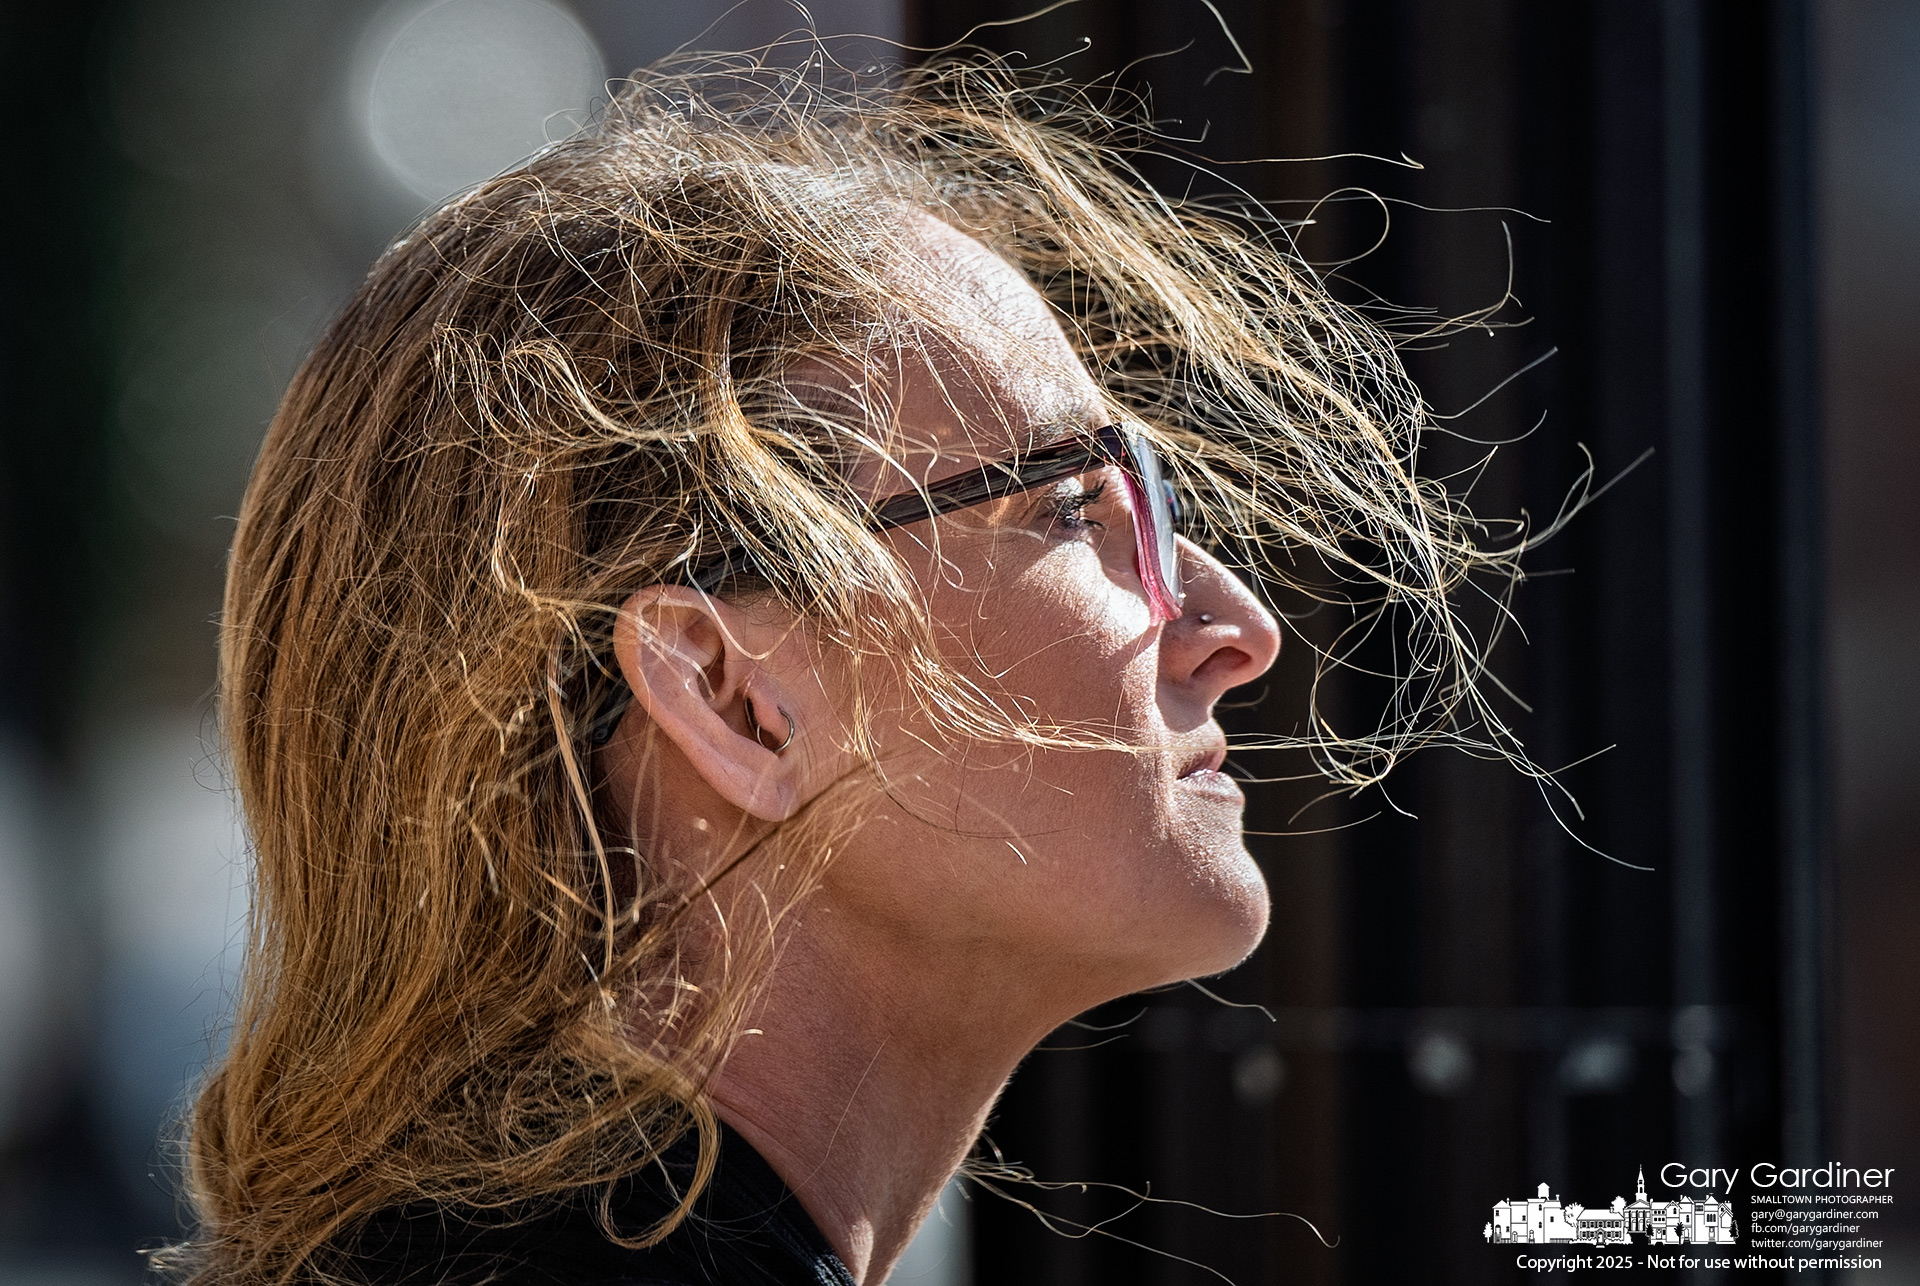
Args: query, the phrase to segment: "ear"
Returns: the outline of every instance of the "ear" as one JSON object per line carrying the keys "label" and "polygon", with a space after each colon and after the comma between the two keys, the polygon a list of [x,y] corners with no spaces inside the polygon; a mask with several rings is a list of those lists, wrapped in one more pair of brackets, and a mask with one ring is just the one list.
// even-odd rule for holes
{"label": "ear", "polygon": [[689,587],[655,585],[637,592],[623,605],[614,632],[615,656],[623,677],[653,723],[675,745],[697,773],[727,801],[749,815],[777,823],[791,817],[801,802],[799,756],[793,746],[778,754],[754,734],[756,722],[769,739],[786,738],[792,701],[775,678],[742,642],[742,633],[759,634],[733,608]]}

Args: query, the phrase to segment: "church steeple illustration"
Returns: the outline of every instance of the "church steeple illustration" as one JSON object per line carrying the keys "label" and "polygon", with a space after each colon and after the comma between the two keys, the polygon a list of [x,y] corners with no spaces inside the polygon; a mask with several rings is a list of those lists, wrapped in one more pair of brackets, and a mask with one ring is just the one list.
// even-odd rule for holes
{"label": "church steeple illustration", "polygon": [[1643,1164],[1636,1174],[1635,1197],[1631,1205],[1618,1195],[1605,1208],[1588,1208],[1579,1203],[1565,1203],[1543,1182],[1534,1197],[1498,1201],[1482,1232],[1487,1242],[1501,1244],[1583,1243],[1597,1245],[1628,1245],[1638,1240],[1645,1244],[1674,1245],[1685,1244],[1734,1245],[1738,1234],[1732,1201],[1722,1202],[1712,1195],[1683,1195],[1671,1200],[1649,1200]]}

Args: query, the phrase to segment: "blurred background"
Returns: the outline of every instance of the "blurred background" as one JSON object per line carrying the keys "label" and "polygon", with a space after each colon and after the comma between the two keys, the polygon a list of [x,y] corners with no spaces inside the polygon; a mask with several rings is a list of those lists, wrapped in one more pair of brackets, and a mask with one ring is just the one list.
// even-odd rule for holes
{"label": "blurred background", "polygon": [[[1243,189],[1302,219],[1301,245],[1351,299],[1389,298],[1409,321],[1500,307],[1483,326],[1415,345],[1408,359],[1455,436],[1434,440],[1428,467],[1451,471],[1508,439],[1472,493],[1485,515],[1551,514],[1588,459],[1614,489],[1537,557],[1497,668],[1522,701],[1509,712],[1540,763],[1569,769],[1580,817],[1504,769],[1445,754],[1416,759],[1370,797],[1320,802],[1291,786],[1254,791],[1250,822],[1277,901],[1269,944],[1213,990],[1268,1015],[1185,990],[1114,1003],[1032,1057],[995,1116],[992,1143],[1049,1182],[1118,1184],[1221,1213],[1075,1188],[1014,1195],[1104,1234],[1067,1238],[990,1193],[954,1189],[896,1282],[1082,1284],[1217,1281],[1350,1283],[1478,1282],[1521,1275],[1480,1236],[1492,1202],[1550,1188],[1591,1207],[1630,1193],[1637,1166],[1838,1160],[1920,1176],[1920,665],[1920,5],[1888,0],[1085,0],[972,38],[1149,96],[1155,113]],[[898,60],[1030,11],[1024,0],[747,0],[158,0],[13,4],[0,19],[0,91],[9,128],[0,231],[0,1283],[131,1283],[178,1222],[170,1122],[219,1039],[247,900],[244,853],[209,716],[222,560],[253,452],[287,378],[380,249],[426,208],[586,120],[607,79],[680,46],[751,48],[800,26],[875,37],[842,57]],[[1896,1183],[1878,1270],[1859,1281],[1920,1282],[1920,1205]],[[1292,728],[1307,648],[1297,647],[1239,727]],[[1147,177],[1172,192],[1225,190],[1170,151]],[[1356,680],[1332,695],[1353,710],[1379,696]]]}

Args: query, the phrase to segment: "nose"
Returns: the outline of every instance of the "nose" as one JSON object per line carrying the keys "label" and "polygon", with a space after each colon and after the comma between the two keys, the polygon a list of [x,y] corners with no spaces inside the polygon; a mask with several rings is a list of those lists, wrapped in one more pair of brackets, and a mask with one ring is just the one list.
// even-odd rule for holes
{"label": "nose", "polygon": [[1180,543],[1182,582],[1185,593],[1182,616],[1164,625],[1160,641],[1161,680],[1181,686],[1209,707],[1230,689],[1252,681],[1272,667],[1281,647],[1281,631],[1275,618],[1236,575],[1209,554],[1182,537]]}

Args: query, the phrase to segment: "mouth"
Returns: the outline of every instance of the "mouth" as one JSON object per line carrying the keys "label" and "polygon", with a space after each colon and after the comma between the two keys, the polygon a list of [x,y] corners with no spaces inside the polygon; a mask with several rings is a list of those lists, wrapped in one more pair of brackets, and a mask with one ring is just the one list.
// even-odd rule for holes
{"label": "mouth", "polygon": [[1224,741],[1194,753],[1184,764],[1177,780],[1182,789],[1195,795],[1237,807],[1245,804],[1245,796],[1238,782],[1222,771],[1226,755]]}
{"label": "mouth", "polygon": [[1178,775],[1179,779],[1184,780],[1203,774],[1220,775],[1227,751],[1223,743],[1195,753],[1186,761]]}

